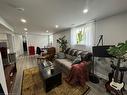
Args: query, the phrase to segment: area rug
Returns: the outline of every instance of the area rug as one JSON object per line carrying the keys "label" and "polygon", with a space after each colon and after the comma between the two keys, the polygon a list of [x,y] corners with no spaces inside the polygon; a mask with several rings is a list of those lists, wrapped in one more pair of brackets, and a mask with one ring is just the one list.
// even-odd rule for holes
{"label": "area rug", "polygon": [[[43,87],[43,82],[41,76],[39,72],[39,68],[37,67],[32,67],[34,68],[26,69],[24,70],[23,74],[22,87],[21,91],[21,95],[88,95],[86,94],[90,91],[90,87],[86,85],[84,87],[76,86],[74,87],[65,82],[63,78],[62,80],[62,84],[53,89],[47,93],[46,93],[44,88]],[[63,74],[62,76],[64,76]]]}

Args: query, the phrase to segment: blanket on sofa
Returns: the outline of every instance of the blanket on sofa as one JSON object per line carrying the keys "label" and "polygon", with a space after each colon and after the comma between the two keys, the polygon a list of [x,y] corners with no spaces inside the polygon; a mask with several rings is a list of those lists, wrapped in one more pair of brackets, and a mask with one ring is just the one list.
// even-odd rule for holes
{"label": "blanket on sofa", "polygon": [[76,64],[72,65],[69,75],[67,76],[65,80],[70,84],[73,85],[79,85],[84,86],[85,82],[89,80],[87,68],[88,62],[84,61],[79,64]]}

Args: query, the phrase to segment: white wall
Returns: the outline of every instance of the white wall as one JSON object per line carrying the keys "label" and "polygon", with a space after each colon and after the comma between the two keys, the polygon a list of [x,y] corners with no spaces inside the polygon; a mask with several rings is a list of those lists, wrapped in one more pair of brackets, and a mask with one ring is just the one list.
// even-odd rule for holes
{"label": "white wall", "polygon": [[71,36],[70,38],[71,34],[70,29],[65,31],[55,33],[54,35],[53,33],[53,46],[57,48],[56,49],[57,53],[59,50],[59,45],[57,43],[57,39],[61,37],[66,36],[67,42],[68,40],[68,44],[70,47],[70,41],[71,43],[70,39],[71,41]]}
{"label": "white wall", "polygon": [[27,35],[28,45],[29,46],[35,46],[35,48],[36,50],[36,47],[45,48],[43,47],[48,45],[48,39],[49,41],[48,36],[49,35]]}
{"label": "white wall", "polygon": [[[59,46],[56,41],[57,39],[64,36],[65,34],[67,41],[68,39],[69,45],[68,46],[75,49],[82,50],[86,51],[86,50],[91,52],[92,50],[91,51],[91,46],[94,45],[94,40],[95,36],[94,38],[95,34],[95,23],[94,22],[90,22],[86,24],[78,27],[74,28],[64,31],[58,32],[54,34],[53,35],[53,44],[56,48],[57,46],[57,51],[59,51],[59,47],[58,49]],[[81,27],[85,27],[85,31],[87,36],[86,39],[86,43],[85,41],[86,44],[84,45],[80,45],[76,44],[76,37],[75,39],[76,35],[75,33],[79,27],[80,29]]]}
{"label": "white wall", "polygon": [[68,46],[75,49],[81,50],[85,50],[85,45],[72,45],[71,42],[72,42],[71,39],[72,41],[71,36],[71,28],[70,30],[59,32],[58,32],[54,34],[53,35],[53,46],[56,47],[57,53],[59,50],[59,46],[56,41],[57,39],[64,36],[65,35],[68,42],[69,42]]}
{"label": "white wall", "polygon": [[22,35],[14,34],[13,36],[12,34],[12,38],[13,44],[11,45],[15,45],[12,47],[15,49],[13,49],[16,54],[16,58],[17,57],[23,54],[23,42]]}
{"label": "white wall", "polygon": [[5,40],[3,41],[7,40],[7,35],[5,34],[0,34],[0,41],[2,41]]}
{"label": "white wall", "polygon": [[[110,17],[100,20],[96,21],[95,25],[96,24],[95,28],[96,26],[95,40],[94,44],[96,45],[99,39],[100,35],[103,35],[104,39],[104,45],[115,45],[119,42],[123,42],[123,41],[127,40],[127,13],[122,13],[124,14],[119,14],[115,16]],[[60,32],[58,32],[53,35],[53,45],[55,46],[57,45],[56,40],[57,39],[62,36],[65,35],[66,35],[66,36],[70,43],[70,39],[71,35],[70,31],[65,31],[63,32],[58,33]],[[84,49],[85,47],[86,46],[82,46],[78,45],[80,46],[76,46],[76,48],[80,49]]]}
{"label": "white wall", "polygon": [[[82,50],[91,52],[92,50],[92,48],[90,48],[94,45],[95,35],[95,23],[96,22],[92,21],[90,22],[89,22],[85,24],[71,29],[71,47],[79,50]],[[85,40],[84,38],[85,43],[81,45],[78,45],[76,42],[76,31],[82,28],[83,28],[85,33]]]}
{"label": "white wall", "polygon": [[0,16],[0,25],[4,26],[5,28],[11,30],[9,31],[14,31],[13,27],[10,25]]}
{"label": "white wall", "polygon": [[8,92],[6,82],[4,71],[3,66],[1,55],[1,51],[0,53],[0,82],[5,94],[8,95]]}
{"label": "white wall", "polygon": [[[124,14],[119,14],[115,16],[105,18],[105,19],[100,20],[96,21],[96,26],[94,27],[96,27],[95,31],[96,29],[95,36],[95,40],[94,44],[96,45],[99,39],[100,35],[103,35],[104,37],[104,45],[115,45],[119,42],[123,42],[123,41],[127,40],[127,13],[122,13]],[[97,61],[96,59],[95,65],[95,69],[97,74],[102,77],[106,79],[108,78],[108,74],[111,70],[110,64],[112,63],[108,60],[110,59],[106,60],[108,59],[102,59],[101,61]],[[67,35],[67,38],[71,38],[68,36],[72,36],[68,33],[70,33],[69,31],[67,32],[62,32],[54,34],[54,41],[52,42],[56,41],[57,38],[61,37],[61,35]],[[82,46],[80,45],[73,48],[81,49],[81,50],[85,49],[85,46]],[[125,74],[124,81],[125,79],[127,84],[127,71]],[[54,45],[55,46],[57,46],[55,42]]]}
{"label": "white wall", "polygon": [[14,52],[14,39],[12,35],[13,34],[7,34],[8,46],[9,51],[7,52],[12,53]]}
{"label": "white wall", "polygon": [[126,40],[127,40],[127,13],[123,13],[125,14],[122,14],[115,16],[110,17],[103,20],[97,21],[96,24],[96,43],[97,43],[99,36],[102,35],[104,36],[104,45],[110,45],[114,44],[115,46],[118,42],[122,42]]}
{"label": "white wall", "polygon": [[18,56],[23,54],[23,44],[22,40],[23,42],[22,35],[14,34],[0,34],[0,41],[4,41],[7,42],[7,47],[8,45],[9,52],[15,52],[16,53],[16,57],[18,57]]}
{"label": "white wall", "polygon": [[[96,45],[99,39],[99,36],[102,35],[104,36],[104,45],[116,45],[120,42],[125,42],[123,41],[127,40],[127,13],[123,13],[125,14],[120,14],[115,16],[109,17],[102,20],[97,21],[96,24],[96,33],[95,37],[96,39],[96,43],[95,43]],[[107,60],[103,60],[103,62],[101,61],[99,62],[98,60],[95,66],[96,74],[97,72],[100,76],[104,76],[107,77],[109,72],[111,71],[110,62],[107,62]],[[127,84],[127,71],[125,74],[124,80]]]}

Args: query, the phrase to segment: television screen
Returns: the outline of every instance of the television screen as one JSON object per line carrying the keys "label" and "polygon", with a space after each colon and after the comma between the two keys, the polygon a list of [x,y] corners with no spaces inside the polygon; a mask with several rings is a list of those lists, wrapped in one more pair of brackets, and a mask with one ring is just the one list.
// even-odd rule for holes
{"label": "television screen", "polygon": [[93,56],[96,57],[114,57],[112,55],[108,54],[107,48],[108,50],[109,48],[115,46],[113,45],[106,45],[102,46],[93,46],[92,50],[93,48]]}
{"label": "television screen", "polygon": [[3,64],[8,64],[8,60],[7,51],[7,43],[5,42],[0,42],[0,50],[2,58]]}

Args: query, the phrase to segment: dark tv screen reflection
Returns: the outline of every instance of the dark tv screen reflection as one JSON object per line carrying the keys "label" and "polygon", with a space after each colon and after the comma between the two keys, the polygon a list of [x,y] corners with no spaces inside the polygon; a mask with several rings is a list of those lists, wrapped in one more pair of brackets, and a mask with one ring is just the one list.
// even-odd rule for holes
{"label": "dark tv screen reflection", "polygon": [[106,45],[104,46],[94,46],[92,47],[93,51],[93,56],[96,57],[114,57],[112,55],[108,54],[107,48],[108,50],[109,48],[115,46],[113,45]]}

